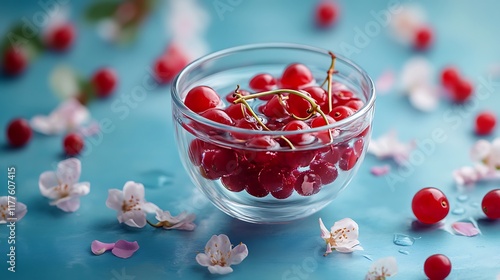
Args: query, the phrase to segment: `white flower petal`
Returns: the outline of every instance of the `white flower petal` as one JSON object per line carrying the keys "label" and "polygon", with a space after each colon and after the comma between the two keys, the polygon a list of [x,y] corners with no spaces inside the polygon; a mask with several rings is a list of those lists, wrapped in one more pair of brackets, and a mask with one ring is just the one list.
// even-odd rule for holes
{"label": "white flower petal", "polygon": [[426,58],[422,57],[414,57],[407,61],[403,68],[401,72],[400,83],[401,88],[405,93],[409,93],[412,89],[423,86],[432,84],[434,77],[434,71],[432,65]]}
{"label": "white flower petal", "polygon": [[66,212],[73,212],[79,209],[80,205],[80,201],[79,197],[67,197],[60,199],[50,203],[51,205],[55,205],[60,209]]}
{"label": "white flower petal", "polygon": [[[206,247],[205,253],[207,253],[207,254],[211,251],[213,252],[220,251],[220,254],[226,255],[227,254],[231,251],[231,244],[229,239],[227,235],[223,234],[219,234],[221,235],[213,235],[209,241],[207,242]],[[208,249],[209,251],[206,250]]]}
{"label": "white flower petal", "polygon": [[78,77],[77,76],[73,69],[65,65],[60,65],[54,69],[51,74],[49,79],[50,85],[52,89],[60,98],[64,100],[69,98],[76,97],[79,93]]}
{"label": "white flower petal", "polygon": [[437,89],[436,89],[429,85],[425,84],[426,85],[416,86],[409,90],[409,100],[413,107],[422,111],[427,112],[431,111],[437,108],[439,101],[439,95]]}
{"label": "white flower petal", "polygon": [[58,198],[59,194],[55,191],[55,187],[59,185],[59,182],[56,173],[52,171],[46,171],[41,174],[39,178],[39,188],[42,195],[48,198],[53,199]]}
{"label": "white flower petal", "polygon": [[56,173],[60,184],[67,184],[72,186],[73,184],[77,183],[81,173],[81,163],[79,159],[75,158],[70,158],[59,162]]}
{"label": "white flower petal", "polygon": [[475,161],[481,161],[488,157],[492,150],[492,145],[489,141],[482,139],[480,139],[475,143],[471,149],[470,154],[471,158]]}
{"label": "white flower petal", "polygon": [[64,119],[62,118],[56,118],[38,115],[33,117],[30,121],[30,125],[32,129],[40,133],[47,135],[53,135],[58,134],[64,131],[66,127],[66,123]]}
{"label": "white flower petal", "polygon": [[30,124],[34,130],[44,134],[51,135],[73,130],[79,127],[85,123],[90,119],[90,113],[86,107],[82,105],[79,101],[73,98],[70,98],[62,103],[47,116],[36,116],[31,119]]}
{"label": "white flower petal", "polygon": [[156,204],[149,202],[144,202],[142,205],[142,209],[148,213],[154,213],[159,209],[160,209]]}
{"label": "white flower petal", "polygon": [[246,245],[242,243],[241,243],[235,247],[231,250],[231,256],[229,261],[228,262],[232,265],[236,265],[242,262],[248,255],[248,249]]}
{"label": "white flower petal", "polygon": [[123,195],[125,200],[130,200],[133,196],[134,200],[136,200],[143,201],[144,199],[145,194],[144,185],[140,183],[138,183],[131,181],[127,181],[124,186],[123,189]]}
{"label": "white flower petal", "polygon": [[106,206],[109,208],[120,211],[122,207],[124,198],[123,196],[123,192],[121,190],[115,189],[109,189],[108,192],[108,197],[106,201]]}
{"label": "white flower petal", "polygon": [[88,182],[81,182],[72,186],[70,193],[70,196],[83,196],[87,195],[90,191],[90,183]]}
{"label": "white flower petal", "polygon": [[216,266],[208,266],[208,269],[210,273],[214,274],[218,274],[223,275],[228,274],[234,271],[233,270],[231,267],[227,266],[222,267],[224,266],[214,265]]}
{"label": "white flower petal", "polygon": [[358,231],[359,227],[357,223],[353,220],[349,218],[345,218],[336,222],[335,222],[331,229],[331,232],[337,242],[337,244],[345,243],[353,241],[357,241],[359,235]]}
{"label": "white flower petal", "polygon": [[129,211],[123,212],[122,214],[118,216],[119,221],[124,223],[128,225],[128,226],[142,228],[146,225],[146,214],[144,211],[138,210],[131,210]]}
{"label": "white flower petal", "polygon": [[15,219],[16,217],[18,222],[20,220],[26,215],[27,211],[27,206],[19,201],[18,203],[16,199],[15,210]]}
{"label": "white flower petal", "polygon": [[397,133],[395,130],[391,130],[377,139],[371,139],[367,152],[376,156],[376,157],[380,159],[392,158],[397,164],[401,165],[406,163],[411,152],[416,146],[415,142],[411,142],[407,144],[399,141],[397,137]]}
{"label": "white flower petal", "polygon": [[365,279],[371,279],[376,280],[381,279],[378,277],[387,277],[396,275],[398,271],[397,260],[393,257],[387,257],[378,260],[374,262],[371,266]]}
{"label": "white flower petal", "polygon": [[319,218],[319,221],[321,233],[321,238],[326,239],[330,238],[331,235],[327,228],[325,226],[321,218]]}
{"label": "white flower petal", "polygon": [[200,265],[205,267],[213,265],[211,263],[210,257],[207,255],[203,253],[198,253],[196,256],[196,260]]}

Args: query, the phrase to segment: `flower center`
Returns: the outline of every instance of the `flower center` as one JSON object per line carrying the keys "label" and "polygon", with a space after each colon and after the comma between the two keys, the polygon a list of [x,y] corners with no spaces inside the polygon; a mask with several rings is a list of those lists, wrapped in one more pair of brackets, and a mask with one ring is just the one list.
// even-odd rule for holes
{"label": "flower center", "polygon": [[7,212],[7,205],[0,205],[0,209],[1,217],[2,219],[0,220],[7,220],[6,214]]}
{"label": "flower center", "polygon": [[65,185],[58,185],[55,189],[55,191],[59,194],[59,198],[63,198],[69,196],[69,188],[68,184],[63,184]]}
{"label": "flower center", "polygon": [[134,210],[141,210],[140,203],[140,199],[138,198],[134,198],[134,197],[132,194],[129,200],[124,200],[122,206],[122,211],[125,212],[131,211]]}

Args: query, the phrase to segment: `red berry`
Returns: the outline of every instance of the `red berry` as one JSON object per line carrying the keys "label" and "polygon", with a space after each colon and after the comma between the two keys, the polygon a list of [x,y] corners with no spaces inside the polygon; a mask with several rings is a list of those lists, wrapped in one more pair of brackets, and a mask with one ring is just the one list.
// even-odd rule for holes
{"label": "red berry", "polygon": [[244,167],[238,176],[241,184],[243,184],[247,193],[255,197],[266,197],[269,193],[261,184],[258,179],[261,168],[254,166],[250,166]]}
{"label": "red berry", "polygon": [[[266,73],[256,74],[249,82],[249,87],[253,90],[258,92],[267,91],[271,90],[276,89],[277,83],[276,79],[271,75]],[[258,99],[267,100],[271,99],[272,95],[262,97]]]}
{"label": "red berry", "polygon": [[331,183],[335,181],[338,175],[338,173],[337,169],[334,164],[326,161],[313,161],[310,166],[310,169],[316,174],[320,176],[322,184],[326,185]]}
{"label": "red berry", "polygon": [[268,165],[261,170],[259,174],[259,182],[263,188],[270,192],[275,192],[280,191],[283,187],[283,182],[287,176],[286,171],[282,168],[278,166],[274,165]]}
{"label": "red berry", "polygon": [[348,102],[354,99],[355,100],[359,100],[359,99],[355,97],[354,93],[348,90],[339,90],[332,94],[333,99],[332,101],[334,106],[346,105]]}
{"label": "red berry", "polygon": [[[300,96],[294,94],[290,94],[287,101],[288,107],[288,112],[293,115],[301,118],[305,118],[309,116],[311,113],[311,105],[307,100]],[[303,91],[305,95],[310,97],[310,93]]]}
{"label": "red berry", "polygon": [[243,184],[240,180],[240,175],[238,174],[234,175],[231,175],[224,177],[221,178],[221,182],[226,189],[233,192],[240,192],[245,189],[245,184]]}
{"label": "red berry", "polygon": [[293,174],[293,170],[292,172],[288,172],[288,173],[285,177],[283,182],[282,189],[278,191],[272,192],[271,193],[272,196],[278,199],[284,199],[289,197],[293,194],[294,188],[296,182],[296,178]]}
{"label": "red berry", "polygon": [[318,153],[318,151],[316,150],[305,150],[303,151],[283,152],[278,154],[278,158],[280,163],[291,168],[304,167],[308,166]]}
{"label": "red berry", "polygon": [[295,183],[295,189],[297,193],[303,196],[309,196],[318,193],[321,187],[322,182],[320,176],[319,176],[312,171],[308,170],[303,172],[299,174]]}
{"label": "red berry", "polygon": [[31,138],[32,134],[32,130],[27,120],[19,118],[12,120],[9,124],[7,128],[6,135],[7,133],[7,139],[11,146],[16,147],[20,147],[26,145]]}
{"label": "red berry", "polygon": [[460,76],[458,70],[454,67],[449,66],[443,69],[441,73],[441,82],[442,86],[448,89],[452,89],[460,80]]}
{"label": "red berry", "polygon": [[412,210],[417,219],[421,222],[425,224],[434,224],[440,221],[446,217],[449,211],[449,203],[447,197],[438,189],[430,187],[419,190],[414,196],[412,202]]}
{"label": "red berry", "polygon": [[348,107],[349,107],[355,111],[357,111],[363,107],[364,106],[364,102],[362,100],[355,98],[353,98],[344,105]]}
{"label": "red berry", "polygon": [[26,52],[23,48],[10,48],[5,51],[3,58],[3,69],[4,73],[8,75],[13,76],[17,75],[24,71],[27,65],[28,59]]}
{"label": "red berry", "polygon": [[264,115],[270,118],[283,118],[288,116],[289,115],[287,110],[288,108],[288,102],[285,100],[281,99],[278,95],[274,95],[265,105],[261,107],[261,110]]}
{"label": "red berry", "polygon": [[491,219],[500,219],[500,189],[496,189],[489,192],[483,197],[482,204],[482,209],[486,216]]}
{"label": "red berry", "polygon": [[79,154],[82,150],[84,146],[84,141],[80,134],[74,133],[70,133],[64,138],[63,145],[65,151],[68,156],[75,156]]}
{"label": "red berry", "polygon": [[295,63],[288,66],[285,70],[282,75],[281,82],[283,88],[296,89],[307,86],[313,82],[313,77],[311,72],[308,67],[302,64]]}
{"label": "red berry", "polygon": [[235,151],[225,148],[217,147],[212,150],[208,150],[204,153],[201,166],[204,173],[203,174],[205,178],[212,180],[218,179],[219,177],[232,174],[238,167],[238,157]]}
{"label": "red berry", "polygon": [[[233,103],[237,98],[235,95],[234,90],[226,95],[226,99],[229,103]],[[251,95],[250,94],[250,92],[246,90],[241,90],[240,88],[239,93],[243,96]],[[249,100],[246,102],[250,101],[252,100]]]}
{"label": "red berry", "polygon": [[354,167],[357,162],[359,158],[359,155],[357,155],[354,149],[349,147],[350,148],[345,148],[341,153],[339,162],[339,166],[342,170],[346,171],[350,170]]}
{"label": "red berry", "polygon": [[52,28],[47,35],[46,42],[49,48],[56,51],[64,51],[68,49],[72,44],[74,40],[75,36],[75,29],[72,23],[66,22],[67,23],[60,24]]}
{"label": "red berry", "polygon": [[[323,117],[324,116],[319,116],[312,119],[311,123],[311,127],[314,128],[323,126],[335,123],[336,121],[331,116],[327,115],[326,116],[326,117],[328,124]],[[330,134],[328,130],[324,130],[316,133],[316,137],[318,137],[318,139],[324,143],[328,143],[332,141]],[[332,132],[332,137],[333,135],[333,130]]]}
{"label": "red berry", "polygon": [[247,116],[251,116],[251,114],[247,107],[244,105],[240,103],[236,104],[233,104],[226,108],[225,111],[232,119],[236,121],[237,120],[246,118]]}
{"label": "red berry", "polygon": [[467,80],[461,79],[455,85],[451,93],[453,101],[459,103],[463,103],[469,99],[473,92],[473,87],[471,83]]}
{"label": "red berry", "polygon": [[332,145],[333,146],[329,146],[329,148],[327,152],[321,156],[324,162],[325,161],[334,164],[338,162],[340,159],[341,155],[340,150],[339,148]]}
{"label": "red berry", "polygon": [[440,254],[436,254],[427,258],[424,264],[424,271],[427,277],[431,280],[443,280],[450,274],[452,267],[450,260],[444,255]]}
{"label": "red berry", "polygon": [[242,128],[248,130],[248,133],[232,132],[230,134],[233,138],[241,140],[245,140],[250,139],[254,137],[251,130],[259,130],[259,129],[258,125],[254,122],[252,122],[247,119],[240,119],[235,121],[235,127]]}
{"label": "red berry", "polygon": [[[305,145],[309,144],[314,141],[314,137],[309,133],[297,133],[299,134],[289,135],[287,136],[288,140],[290,140],[293,144],[300,145]],[[298,120],[294,120],[289,122],[284,126],[283,130],[286,131],[299,131],[308,130],[311,128],[303,121]]]}
{"label": "red berry", "polygon": [[197,113],[200,113],[212,108],[216,108],[216,107],[220,106],[221,102],[220,98],[216,92],[211,88],[207,86],[198,86],[193,88],[187,93],[184,103],[188,108]]}
{"label": "red berry", "polygon": [[[209,120],[222,124],[232,126],[234,125],[234,122],[228,114],[224,111],[220,109],[216,108],[212,108],[205,111],[200,114],[200,115]],[[217,129],[210,126],[198,123],[195,123],[195,127],[209,134],[213,135],[225,133],[221,130]]]}
{"label": "red berry", "polygon": [[188,60],[183,56],[168,55],[166,56],[162,56],[157,59],[154,65],[154,72],[157,79],[160,83],[166,83],[171,82],[182,69],[188,64]]}
{"label": "red berry", "polygon": [[107,97],[112,93],[116,86],[118,78],[114,70],[110,68],[102,68],[94,73],[92,79],[92,83],[96,92],[97,96],[101,97]]}
{"label": "red berry", "polygon": [[280,146],[278,142],[269,136],[260,136],[258,137],[253,138],[245,144],[248,145],[246,146],[253,148],[272,150],[278,149]]}
{"label": "red berry", "polygon": [[338,107],[334,107],[332,111],[329,114],[337,122],[342,120],[354,114],[355,113],[353,109],[349,107],[345,106],[336,106]]}
{"label": "red berry", "polygon": [[190,143],[188,151],[188,155],[192,163],[196,166],[200,166],[205,148],[205,142],[199,139],[195,139]]}
{"label": "red berry", "polygon": [[418,50],[424,50],[429,48],[432,43],[433,39],[433,32],[431,28],[427,26],[422,26],[416,30],[414,40],[414,47]]}
{"label": "red berry", "polygon": [[475,130],[476,134],[481,135],[487,135],[491,133],[494,129],[496,124],[496,118],[494,114],[494,113],[486,111],[482,112],[477,115],[475,125],[476,123]]}
{"label": "red berry", "polygon": [[325,89],[322,88],[318,86],[311,86],[313,87],[308,87],[303,89],[303,91],[305,91],[309,93],[312,98],[316,101],[316,104],[320,106],[323,111],[323,106],[327,104],[328,100],[328,94]]}
{"label": "red berry", "polygon": [[338,13],[338,9],[337,5],[333,2],[328,0],[324,0],[318,4],[316,8],[315,15],[316,22],[318,26],[323,27],[327,27],[332,25],[337,19]]}

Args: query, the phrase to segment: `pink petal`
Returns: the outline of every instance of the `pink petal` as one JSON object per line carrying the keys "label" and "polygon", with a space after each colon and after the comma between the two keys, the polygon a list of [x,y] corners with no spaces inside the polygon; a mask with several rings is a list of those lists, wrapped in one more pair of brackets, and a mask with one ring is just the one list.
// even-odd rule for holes
{"label": "pink petal", "polygon": [[97,240],[94,240],[91,244],[91,248],[92,252],[96,255],[100,255],[109,250],[113,249],[115,245],[115,243],[104,243]]}
{"label": "pink petal", "polygon": [[385,93],[389,91],[393,86],[395,82],[395,75],[393,71],[391,70],[387,70],[376,80],[375,84],[377,89],[379,93]]}
{"label": "pink petal", "polygon": [[381,176],[385,175],[389,173],[391,169],[389,165],[384,165],[380,166],[373,166],[370,171],[373,175],[377,176]]}
{"label": "pink petal", "polygon": [[452,224],[452,227],[458,234],[470,237],[474,236],[479,234],[480,232],[472,223],[464,222],[457,222]]}
{"label": "pink petal", "polygon": [[129,242],[125,240],[118,240],[115,244],[114,248],[112,249],[112,253],[116,256],[122,258],[128,258],[132,256],[139,248],[139,244],[135,241],[133,242]]}

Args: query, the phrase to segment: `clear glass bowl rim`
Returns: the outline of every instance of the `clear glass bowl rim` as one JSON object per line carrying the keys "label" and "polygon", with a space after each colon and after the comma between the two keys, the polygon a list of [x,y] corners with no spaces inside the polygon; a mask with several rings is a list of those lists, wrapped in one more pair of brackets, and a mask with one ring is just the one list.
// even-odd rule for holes
{"label": "clear glass bowl rim", "polygon": [[[306,45],[290,43],[262,43],[260,44],[251,44],[233,47],[221,50],[204,56],[188,64],[176,77],[172,85],[171,91],[172,99],[175,105],[181,112],[185,116],[201,124],[207,125],[211,127],[229,132],[245,133],[251,135],[263,135],[280,136],[293,135],[298,133],[298,131],[279,131],[251,130],[223,124],[215,122],[205,118],[191,110],[186,106],[181,99],[178,90],[183,77],[188,74],[194,69],[204,63],[229,55],[250,50],[269,49],[287,49],[301,51],[313,52],[324,55],[329,58],[329,51],[321,48]],[[323,131],[329,129],[338,129],[346,126],[367,114],[371,110],[374,105],[376,97],[374,83],[365,70],[350,60],[342,56],[335,54],[337,62],[340,62],[354,68],[362,77],[368,83],[370,94],[368,99],[364,106],[354,114],[340,121],[329,125],[300,131],[300,133],[311,133]]]}

